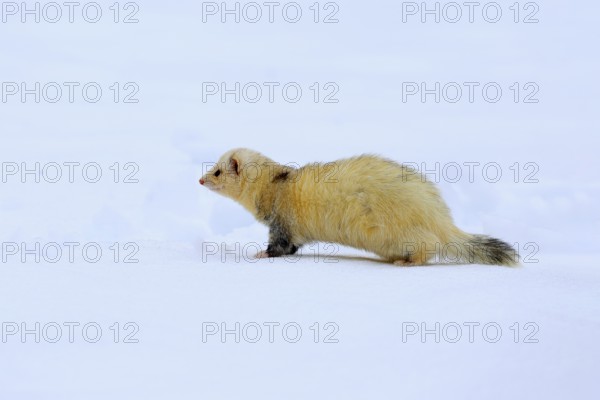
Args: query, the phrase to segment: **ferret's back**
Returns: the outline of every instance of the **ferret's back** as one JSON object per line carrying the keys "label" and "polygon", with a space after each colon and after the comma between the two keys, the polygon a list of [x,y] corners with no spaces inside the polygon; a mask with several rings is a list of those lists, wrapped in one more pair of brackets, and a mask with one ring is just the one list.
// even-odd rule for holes
{"label": "ferret's back", "polygon": [[[372,235],[380,236],[383,241],[394,231],[399,230],[404,226],[417,226],[430,223],[431,217],[444,219],[448,217],[438,192],[432,184],[424,180],[421,174],[411,168],[377,156],[366,155],[333,161],[332,163],[310,164],[300,169],[298,181],[294,188],[291,204],[302,229],[301,235],[309,240],[333,241],[361,248],[362,241],[372,241]],[[432,210],[441,210],[440,215],[431,215]]]}

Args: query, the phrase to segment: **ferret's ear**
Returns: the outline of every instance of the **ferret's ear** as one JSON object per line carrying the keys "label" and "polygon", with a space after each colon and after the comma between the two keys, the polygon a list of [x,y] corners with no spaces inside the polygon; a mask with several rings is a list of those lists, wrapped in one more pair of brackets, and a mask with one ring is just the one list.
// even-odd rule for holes
{"label": "ferret's ear", "polygon": [[230,169],[236,173],[236,175],[239,175],[239,164],[238,160],[234,157],[232,156],[229,161],[229,165]]}

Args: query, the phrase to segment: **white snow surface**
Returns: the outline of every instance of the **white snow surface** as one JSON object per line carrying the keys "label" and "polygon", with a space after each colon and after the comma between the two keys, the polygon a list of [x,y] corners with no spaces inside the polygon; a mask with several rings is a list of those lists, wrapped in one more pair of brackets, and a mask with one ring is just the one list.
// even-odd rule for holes
{"label": "white snow surface", "polygon": [[[598,139],[598,2],[539,1],[538,24],[513,23],[512,1],[500,1],[504,18],[492,25],[477,15],[474,23],[420,23],[417,15],[402,23],[402,2],[378,1],[339,1],[338,24],[313,23],[312,2],[298,1],[305,14],[295,25],[278,18],[274,23],[220,23],[218,15],[202,23],[202,2],[139,1],[138,24],[112,23],[111,1],[99,1],[104,17],[97,24],[77,21],[21,23],[15,15],[0,23],[1,83],[96,82],[103,88],[102,100],[51,103],[13,96],[0,103],[1,164],[0,207],[2,258],[0,265],[0,398],[5,399],[308,399],[468,399],[597,398],[600,314]],[[233,147],[251,147],[282,163],[306,164],[370,152],[430,169],[436,166],[461,165],[463,176],[455,182],[438,172],[438,184],[460,229],[501,238],[518,247],[523,263],[517,268],[475,265],[438,265],[402,268],[380,262],[375,256],[349,248],[307,246],[298,258],[255,260],[250,256],[265,245],[268,231],[238,205],[198,185],[203,166]],[[402,83],[497,82],[504,90],[501,101],[420,102],[417,97],[402,102]],[[220,102],[216,97],[202,102],[202,83],[296,82],[304,89],[301,101]],[[63,177],[56,183],[6,173],[13,165],[32,167],[61,164]],[[65,162],[98,163],[103,174],[98,183],[88,183],[76,172],[73,184],[67,180]],[[136,104],[113,103],[111,84],[133,82],[139,86]],[[537,83],[539,103],[513,102],[512,83]],[[338,103],[313,102],[310,85],[336,82]],[[503,176],[494,184],[482,177],[482,165],[499,164]],[[81,249],[89,243],[103,251],[97,263],[84,259]],[[124,183],[127,162],[137,165],[136,183]],[[465,163],[479,163],[471,183]],[[77,242],[71,263],[66,243]],[[119,183],[114,183],[113,164],[119,162]],[[51,263],[57,247],[63,252],[59,260]],[[40,261],[30,252],[39,243]]]}

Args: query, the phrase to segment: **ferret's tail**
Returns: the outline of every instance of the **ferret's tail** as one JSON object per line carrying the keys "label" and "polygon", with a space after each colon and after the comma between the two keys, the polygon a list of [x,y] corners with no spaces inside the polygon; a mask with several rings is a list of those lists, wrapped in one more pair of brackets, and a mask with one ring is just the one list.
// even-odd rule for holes
{"label": "ferret's tail", "polygon": [[460,260],[467,263],[496,265],[515,266],[519,264],[519,256],[516,250],[509,244],[501,240],[491,237],[477,234],[473,235],[461,232],[460,239],[455,242],[460,249]]}

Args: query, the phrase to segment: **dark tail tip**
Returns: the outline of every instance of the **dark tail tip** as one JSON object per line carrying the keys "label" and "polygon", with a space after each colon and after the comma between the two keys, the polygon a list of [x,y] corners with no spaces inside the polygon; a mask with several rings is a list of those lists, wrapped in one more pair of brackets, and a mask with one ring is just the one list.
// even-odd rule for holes
{"label": "dark tail tip", "polygon": [[519,257],[517,251],[509,244],[501,240],[492,237],[481,235],[473,235],[471,240],[469,240],[470,249],[473,252],[472,257],[474,263],[497,265],[517,266],[519,262]]}

